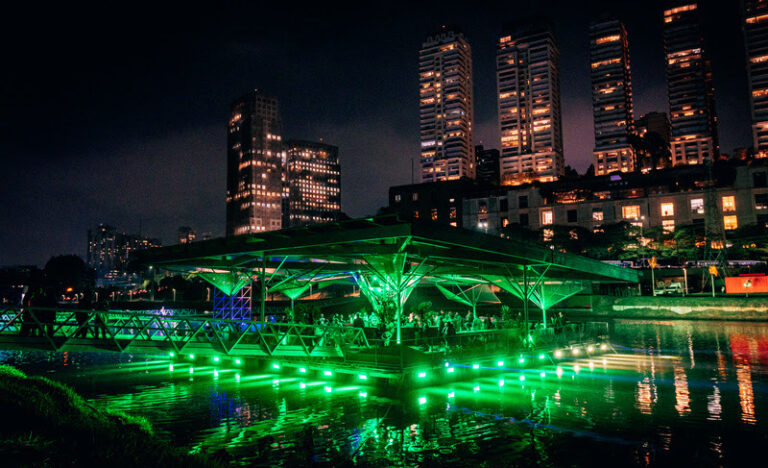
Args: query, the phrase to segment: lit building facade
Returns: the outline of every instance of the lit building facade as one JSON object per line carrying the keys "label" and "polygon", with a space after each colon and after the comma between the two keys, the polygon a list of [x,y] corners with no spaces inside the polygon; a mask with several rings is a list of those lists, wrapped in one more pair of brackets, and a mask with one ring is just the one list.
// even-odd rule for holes
{"label": "lit building facade", "polygon": [[340,167],[338,157],[338,147],[317,142],[297,140],[288,140],[284,146],[287,157],[287,174],[289,187],[288,208],[284,214],[287,219],[287,226],[291,227],[336,221],[341,213],[340,204]]}
{"label": "lit building facade", "polygon": [[635,153],[629,141],[629,136],[633,131],[634,124],[629,49],[626,29],[620,21],[613,19],[590,23],[590,60],[595,141],[594,156],[595,175],[601,175],[616,171],[629,172],[635,170]]}
{"label": "lit building facade", "polygon": [[112,285],[123,286],[136,283],[138,275],[128,272],[128,266],[133,252],[161,246],[161,242],[157,239],[139,235],[133,235],[118,231],[112,226],[101,224],[87,231],[88,243],[86,262],[96,273],[96,282],[98,286],[108,286]]}
{"label": "lit building facade", "polygon": [[743,4],[744,10],[744,20],[743,27],[746,51],[748,78],[750,95],[753,141],[754,148],[758,157],[768,157],[768,0],[744,0]]}
{"label": "lit building facade", "polygon": [[497,45],[497,75],[498,109],[501,144],[500,165],[501,184],[514,185],[534,180],[552,181],[564,174],[559,73],[559,53],[552,25],[544,23],[506,25]]}
{"label": "lit building facade", "polygon": [[711,66],[705,50],[700,23],[700,9],[696,2],[677,2],[674,6],[664,11],[663,20],[667,86],[668,90],[669,113],[672,129],[671,151],[672,155],[672,165],[702,164],[707,159],[715,160],[719,155],[718,129],[712,80]]}
{"label": "lit building facade", "polygon": [[[553,226],[565,226],[599,232],[605,225],[625,222],[646,228],[659,227],[669,232],[680,226],[704,224],[708,193],[705,188],[709,178],[705,166],[672,168],[656,171],[652,176],[636,173],[606,175],[565,182],[560,181],[547,184],[520,186],[464,199],[463,227],[499,235],[504,227],[513,224],[541,233],[543,242],[547,240]],[[715,184],[712,194],[723,228],[727,231],[753,224],[768,225],[768,165],[755,163],[736,166],[724,166],[715,171]]]}
{"label": "lit building facade", "polygon": [[473,136],[473,89],[471,49],[464,35],[456,28],[444,28],[428,36],[423,44],[419,54],[419,79],[420,101],[421,182],[432,182],[458,179],[464,177],[475,178],[475,170]]}
{"label": "lit building facade", "polygon": [[285,155],[282,144],[282,124],[277,100],[255,90],[232,103],[231,113],[228,125],[227,188],[227,218],[226,235],[230,236],[281,229],[283,221],[283,206],[287,200],[287,186],[285,172]]}

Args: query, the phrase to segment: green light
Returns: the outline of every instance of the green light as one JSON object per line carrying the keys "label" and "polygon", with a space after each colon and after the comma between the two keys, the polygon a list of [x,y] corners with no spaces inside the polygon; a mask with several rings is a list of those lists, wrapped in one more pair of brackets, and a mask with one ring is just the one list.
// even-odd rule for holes
{"label": "green light", "polygon": [[449,362],[445,362],[445,367],[449,367],[449,365],[450,367]]}
{"label": "green light", "polygon": [[538,359],[541,360],[545,359],[545,355],[543,354],[539,354]]}
{"label": "green light", "polygon": [[169,355],[170,357],[174,357],[175,355],[175,353],[174,352],[170,352]]}
{"label": "green light", "polygon": [[236,382],[237,381],[239,382],[241,378],[241,376],[239,373],[235,375]]}
{"label": "green light", "polygon": [[280,369],[280,365],[276,363],[271,366],[275,369]]}
{"label": "green light", "polygon": [[326,386],[325,385],[324,390],[327,393],[331,393],[332,391],[332,387],[328,386]]}
{"label": "green light", "polygon": [[194,359],[195,357],[195,355],[194,354],[190,354],[189,357],[190,359]]}
{"label": "green light", "polygon": [[213,359],[214,362],[219,362],[220,360],[220,358],[218,356],[214,356]]}
{"label": "green light", "polygon": [[574,371],[575,373],[579,373],[581,368],[577,363],[575,366],[574,364]]}
{"label": "green light", "polygon": [[554,352],[556,358],[558,358],[562,357],[562,351],[560,350],[556,350],[555,353]]}
{"label": "green light", "polygon": [[368,396],[367,392],[360,392],[358,396],[364,398],[366,398]]}
{"label": "green light", "polygon": [[171,364],[169,366],[169,371],[173,372],[174,368],[174,366],[175,365]]}
{"label": "green light", "polygon": [[241,364],[241,360],[239,359],[235,359],[235,364],[239,365]]}
{"label": "green light", "polygon": [[194,370],[191,366],[189,369],[189,373],[192,374],[194,373]]}
{"label": "green light", "polygon": [[558,378],[561,378],[563,374],[563,370],[562,367],[558,366],[556,370],[556,375],[557,373]]}
{"label": "green light", "polygon": [[473,364],[473,369],[479,369],[479,364]]}
{"label": "green light", "polygon": [[480,391],[480,387],[479,386],[475,386],[473,389],[473,392],[478,392]]}
{"label": "green light", "polygon": [[302,368],[304,367],[300,368],[299,367],[299,372],[301,373],[305,373],[307,372],[306,368]]}
{"label": "green light", "polygon": [[453,392],[451,392],[448,394],[448,398],[454,398],[455,396],[455,392],[451,391]]}
{"label": "green light", "polygon": [[324,370],[324,375],[327,376],[332,376],[332,372],[328,370],[326,370],[325,372]]}
{"label": "green light", "polygon": [[523,375],[521,375],[519,379],[521,382],[524,381],[525,381],[525,376]]}
{"label": "green light", "polygon": [[213,375],[215,380],[216,379],[219,377],[219,372],[216,370],[215,369]]}
{"label": "green light", "polygon": [[543,370],[540,374],[541,379],[542,378],[545,378],[546,374]]}
{"label": "green light", "polygon": [[418,400],[419,404],[422,405],[426,404],[427,400],[426,397],[420,397]]}
{"label": "green light", "polygon": [[299,387],[300,389],[304,389],[306,388],[306,384],[302,382],[303,383],[300,383]]}
{"label": "green light", "polygon": [[498,361],[497,363],[498,367],[503,367],[504,365],[504,361]]}
{"label": "green light", "polygon": [[426,377],[426,373],[424,372],[419,372],[418,375],[419,378],[424,378]]}
{"label": "green light", "polygon": [[503,387],[505,383],[506,382],[502,379],[498,381],[498,383],[499,387]]}
{"label": "green light", "polygon": [[594,370],[594,364],[591,360],[589,363],[589,365],[590,371]]}
{"label": "green light", "polygon": [[279,385],[280,381],[279,379],[276,379],[272,381],[273,385]]}
{"label": "green light", "polygon": [[363,374],[359,374],[358,377],[361,380],[367,380],[367,376]]}
{"label": "green light", "polygon": [[451,367],[447,369],[447,372],[450,373],[454,373],[454,369],[455,368]]}
{"label": "green light", "polygon": [[523,364],[525,361],[526,360],[522,357],[518,359],[518,362],[521,364]]}

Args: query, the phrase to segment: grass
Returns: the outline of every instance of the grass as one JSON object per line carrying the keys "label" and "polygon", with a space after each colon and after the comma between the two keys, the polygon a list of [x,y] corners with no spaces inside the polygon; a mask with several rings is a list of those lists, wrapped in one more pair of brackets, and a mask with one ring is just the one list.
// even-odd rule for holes
{"label": "grass", "polygon": [[0,459],[4,466],[37,467],[52,466],[107,466],[111,468],[126,466],[207,467],[220,466],[217,462],[203,455],[188,454],[155,437],[152,426],[146,419],[130,416],[123,413],[94,407],[68,387],[42,377],[29,377],[13,367],[0,365],[0,448]]}

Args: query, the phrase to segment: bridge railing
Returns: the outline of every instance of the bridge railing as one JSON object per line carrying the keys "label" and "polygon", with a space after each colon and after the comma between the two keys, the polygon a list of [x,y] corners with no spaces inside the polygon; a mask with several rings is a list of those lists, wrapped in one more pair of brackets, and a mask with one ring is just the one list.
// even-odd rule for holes
{"label": "bridge railing", "polygon": [[160,348],[178,352],[201,344],[213,347],[215,351],[230,354],[246,347],[251,351],[270,356],[276,354],[340,356],[349,349],[370,346],[362,328],[309,325],[305,324],[223,320],[204,315],[179,315],[148,314],[141,311],[129,311],[71,310],[56,308],[7,308],[0,311],[0,337],[19,337],[18,343],[42,343],[45,348],[59,350],[68,345],[93,345],[97,347],[120,352],[142,348]]}

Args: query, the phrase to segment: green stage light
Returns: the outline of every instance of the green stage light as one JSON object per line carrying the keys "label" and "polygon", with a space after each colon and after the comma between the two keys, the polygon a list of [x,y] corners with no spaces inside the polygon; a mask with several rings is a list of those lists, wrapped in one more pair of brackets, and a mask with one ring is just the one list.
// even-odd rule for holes
{"label": "green stage light", "polygon": [[498,367],[503,367],[504,365],[504,361],[498,361],[497,363]]}
{"label": "green stage light", "polygon": [[454,373],[454,370],[456,370],[452,367],[451,367],[447,369],[447,372],[450,373]]}
{"label": "green stage light", "polygon": [[218,356],[214,356],[213,359],[214,362],[219,362],[220,360],[220,358]]}
{"label": "green stage light", "polygon": [[360,392],[358,396],[364,398],[368,396],[367,392]]}
{"label": "green stage light", "polygon": [[195,355],[193,354],[189,354],[189,359],[194,359],[195,357]]}
{"label": "green stage light", "polygon": [[473,392],[478,392],[480,391],[480,387],[479,386],[475,386],[473,389]]}
{"label": "green stage light", "polygon": [[543,354],[539,354],[538,359],[541,360],[545,359],[545,355]]}
{"label": "green stage light", "polygon": [[216,370],[214,370],[213,375],[216,380],[219,376],[219,372]]}
{"label": "green stage light", "polygon": [[303,383],[300,383],[299,387],[300,389],[304,389],[306,388],[306,384],[302,382]]}
{"label": "green stage light", "polygon": [[194,373],[194,370],[191,366],[189,369],[189,373],[192,374]]}
{"label": "green stage light", "polygon": [[332,387],[328,386],[326,386],[325,385],[324,390],[327,393],[331,393],[332,391]]}
{"label": "green stage light", "polygon": [[520,381],[523,382],[521,381],[525,381],[525,376],[523,375],[520,376]]}
{"label": "green stage light", "polygon": [[280,365],[276,363],[275,363],[271,365],[273,366],[272,367],[275,369],[280,369]]}
{"label": "green stage light", "polygon": [[169,371],[173,372],[174,370],[174,365],[172,364],[170,365],[169,366]]}
{"label": "green stage light", "polygon": [[332,372],[328,370],[326,370],[323,372],[325,376],[332,376]]}
{"label": "green stage light", "polygon": [[241,376],[239,373],[235,375],[236,382],[237,381],[239,382],[241,378]]}
{"label": "green stage light", "polygon": [[239,359],[235,359],[235,364],[239,365],[241,364],[241,360]]}
{"label": "green stage light", "polygon": [[479,364],[473,364],[472,367],[474,369],[479,369]]}
{"label": "green stage light", "polygon": [[426,397],[420,397],[418,400],[419,404],[422,405],[426,404],[427,400]]}
{"label": "green stage light", "polygon": [[545,378],[546,374],[543,370],[540,374],[541,379],[542,378]]}
{"label": "green stage light", "polygon": [[307,372],[306,368],[302,368],[304,367],[300,368],[299,367],[299,372],[301,373],[305,373]]}
{"label": "green stage light", "polygon": [[276,379],[272,381],[273,385],[279,385],[280,381],[279,379]]}
{"label": "green stage light", "polygon": [[449,362],[446,362],[444,363],[445,367],[449,367],[450,366]]}
{"label": "green stage light", "polygon": [[361,380],[367,380],[367,375],[363,374],[359,374],[358,377]]}
{"label": "green stage light", "polygon": [[499,387],[503,387],[505,383],[504,379],[500,379],[498,382]]}
{"label": "green stage light", "polygon": [[520,357],[518,360],[519,363],[522,364],[526,361],[525,360],[523,357]]}
{"label": "green stage light", "polygon": [[418,375],[419,378],[424,378],[426,377],[426,373],[424,372],[419,372]]}
{"label": "green stage light", "polygon": [[448,398],[454,398],[455,396],[455,392],[451,391],[448,395]]}
{"label": "green stage light", "polygon": [[169,355],[172,359],[175,355],[175,354],[174,352],[170,352]]}

